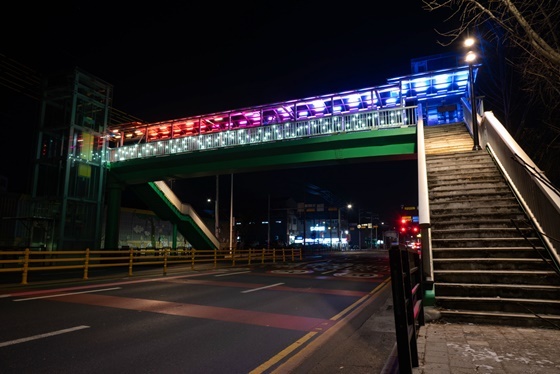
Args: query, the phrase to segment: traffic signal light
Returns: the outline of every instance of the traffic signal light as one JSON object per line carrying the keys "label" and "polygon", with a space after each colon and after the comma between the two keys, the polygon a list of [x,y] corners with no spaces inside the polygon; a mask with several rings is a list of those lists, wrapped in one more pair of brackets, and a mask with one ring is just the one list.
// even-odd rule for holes
{"label": "traffic signal light", "polygon": [[408,216],[404,216],[399,219],[400,227],[400,233],[403,234],[417,235],[419,232],[419,227],[417,223],[412,221],[412,217]]}

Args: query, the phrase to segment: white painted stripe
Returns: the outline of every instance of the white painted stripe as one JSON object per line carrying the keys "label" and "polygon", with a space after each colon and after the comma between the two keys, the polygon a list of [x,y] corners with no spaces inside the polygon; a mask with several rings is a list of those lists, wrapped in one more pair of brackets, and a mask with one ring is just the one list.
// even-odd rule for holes
{"label": "white painted stripe", "polygon": [[247,293],[256,291],[269,288],[275,287],[281,285],[285,284],[283,283],[276,283],[278,284],[273,284],[271,285],[258,288],[246,290],[245,291],[241,291],[241,293]]}
{"label": "white painted stripe", "polygon": [[40,299],[50,298],[64,296],[79,294],[98,292],[102,292],[107,291],[121,289],[121,287],[113,287],[115,288],[100,289],[96,290],[84,291],[80,292],[66,293],[50,295],[34,297],[27,298],[21,299],[12,300],[16,302],[21,301],[26,301]]}
{"label": "white painted stripe", "polygon": [[227,273],[216,275],[214,276],[216,277],[221,277],[225,276],[241,274],[250,273],[250,271],[245,271],[241,272]]}
{"label": "white painted stripe", "polygon": [[13,345],[30,341],[44,338],[57,335],[71,332],[83,329],[90,328],[90,326],[86,326],[82,325],[83,326],[78,326],[71,328],[55,331],[48,333],[32,336],[5,342],[0,342],[0,347],[3,347]]}

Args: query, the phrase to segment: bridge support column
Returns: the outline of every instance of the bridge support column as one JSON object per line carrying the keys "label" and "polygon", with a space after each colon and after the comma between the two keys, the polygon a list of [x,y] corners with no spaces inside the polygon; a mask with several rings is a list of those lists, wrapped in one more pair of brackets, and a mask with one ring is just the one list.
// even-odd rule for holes
{"label": "bridge support column", "polygon": [[104,248],[110,250],[118,249],[120,224],[120,210],[123,187],[115,181],[108,180],[107,185],[107,207],[106,216]]}

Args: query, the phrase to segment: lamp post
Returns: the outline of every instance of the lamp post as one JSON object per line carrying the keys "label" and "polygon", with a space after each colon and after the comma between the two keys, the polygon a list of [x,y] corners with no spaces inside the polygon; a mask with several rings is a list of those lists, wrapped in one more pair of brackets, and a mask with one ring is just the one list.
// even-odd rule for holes
{"label": "lamp post", "polygon": [[216,190],[215,207],[214,205],[215,213],[215,234],[216,238],[219,238],[219,211],[219,175],[216,175]]}
{"label": "lamp post", "polygon": [[475,52],[471,48],[475,43],[475,39],[470,37],[465,40],[464,44],[469,50],[465,59],[468,64],[469,68],[469,78],[470,94],[471,108],[472,120],[473,138],[474,144],[472,150],[476,151],[481,149],[479,142],[478,127],[476,104],[474,81],[473,64],[477,57]]}
{"label": "lamp post", "polygon": [[361,209],[358,209],[358,223],[357,227],[358,235],[358,249],[361,250],[361,245],[362,241],[361,236]]}
{"label": "lamp post", "polygon": [[[342,207],[339,207],[338,210],[338,242],[339,252],[341,249],[341,211]],[[353,205],[349,204],[345,207],[348,209],[351,209]]]}

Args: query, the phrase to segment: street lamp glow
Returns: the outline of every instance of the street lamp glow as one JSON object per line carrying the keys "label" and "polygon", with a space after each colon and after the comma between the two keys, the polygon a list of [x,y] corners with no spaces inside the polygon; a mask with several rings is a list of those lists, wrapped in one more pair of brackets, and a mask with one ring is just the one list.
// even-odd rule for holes
{"label": "street lamp glow", "polygon": [[469,51],[466,55],[465,61],[469,64],[473,63],[476,60],[477,56],[473,51]]}
{"label": "street lamp glow", "polygon": [[472,47],[475,43],[475,39],[471,37],[468,37],[464,42],[464,46],[468,48]]}

